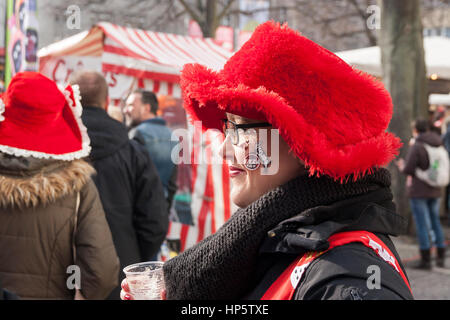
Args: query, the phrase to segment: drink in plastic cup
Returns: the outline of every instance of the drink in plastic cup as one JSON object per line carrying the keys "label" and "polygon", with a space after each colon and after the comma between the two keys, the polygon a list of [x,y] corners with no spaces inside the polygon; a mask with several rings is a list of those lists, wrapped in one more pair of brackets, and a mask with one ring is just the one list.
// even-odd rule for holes
{"label": "drink in plastic cup", "polygon": [[126,276],[130,292],[133,296],[135,300],[161,300],[163,290],[165,290],[163,270],[163,262],[157,261],[152,261],[148,262],[144,262],[131,265],[123,269]]}

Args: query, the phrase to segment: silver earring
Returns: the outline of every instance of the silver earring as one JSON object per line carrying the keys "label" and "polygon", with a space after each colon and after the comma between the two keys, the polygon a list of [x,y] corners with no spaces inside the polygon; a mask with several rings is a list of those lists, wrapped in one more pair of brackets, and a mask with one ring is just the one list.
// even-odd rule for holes
{"label": "silver earring", "polygon": [[265,169],[267,169],[271,163],[271,161],[267,155],[264,151],[260,143],[258,143],[257,146],[257,153],[260,160],[260,161]]}
{"label": "silver earring", "polygon": [[259,156],[255,153],[250,153],[246,158],[245,164],[244,165],[246,169],[250,171],[254,171],[258,170],[261,165],[261,162]]}

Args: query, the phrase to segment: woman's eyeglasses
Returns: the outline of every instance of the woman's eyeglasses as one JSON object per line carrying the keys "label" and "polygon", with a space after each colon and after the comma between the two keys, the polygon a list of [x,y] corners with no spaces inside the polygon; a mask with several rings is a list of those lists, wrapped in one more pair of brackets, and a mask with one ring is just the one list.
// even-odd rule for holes
{"label": "woman's eyeglasses", "polygon": [[238,145],[240,141],[239,136],[239,131],[240,129],[244,131],[248,129],[255,128],[271,127],[273,126],[269,123],[261,123],[241,124],[237,124],[227,119],[223,119],[223,131],[226,137],[230,136],[232,144],[234,145]]}

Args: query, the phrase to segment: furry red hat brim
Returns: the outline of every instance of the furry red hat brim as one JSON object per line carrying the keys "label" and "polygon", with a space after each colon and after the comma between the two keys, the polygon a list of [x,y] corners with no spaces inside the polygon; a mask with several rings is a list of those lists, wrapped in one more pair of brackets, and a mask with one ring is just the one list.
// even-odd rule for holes
{"label": "furry red hat brim", "polygon": [[198,64],[188,64],[183,67],[181,79],[181,86],[184,93],[184,106],[193,121],[201,121],[203,130],[214,129],[222,130],[222,119],[226,119],[226,113],[234,114],[251,119],[267,121],[279,130],[280,136],[286,141],[293,151],[305,164],[309,169],[311,175],[319,175],[324,174],[342,181],[351,177],[355,180],[364,175],[371,172],[374,168],[383,166],[393,160],[402,144],[395,135],[385,132],[380,135],[352,144],[337,146],[331,143],[322,132],[313,126],[284,99],[274,92],[261,87],[253,89],[241,84],[235,87],[231,87],[221,80],[218,73]]}

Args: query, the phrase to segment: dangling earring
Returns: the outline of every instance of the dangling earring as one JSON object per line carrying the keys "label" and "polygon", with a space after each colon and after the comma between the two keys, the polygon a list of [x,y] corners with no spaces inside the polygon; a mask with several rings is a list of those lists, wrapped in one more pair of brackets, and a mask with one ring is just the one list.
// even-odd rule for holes
{"label": "dangling earring", "polygon": [[271,161],[270,159],[264,151],[260,143],[258,143],[257,146],[257,153],[260,160],[265,170],[266,169],[267,169],[271,163]]}

